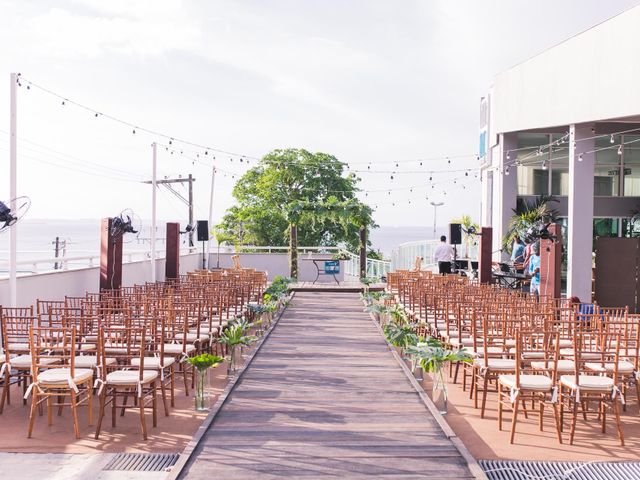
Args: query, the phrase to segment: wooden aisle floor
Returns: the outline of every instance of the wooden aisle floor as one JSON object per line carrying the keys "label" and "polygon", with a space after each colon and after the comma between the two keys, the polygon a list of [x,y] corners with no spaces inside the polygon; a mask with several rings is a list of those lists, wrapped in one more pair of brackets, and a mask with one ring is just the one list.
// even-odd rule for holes
{"label": "wooden aisle floor", "polygon": [[473,478],[464,458],[442,431],[404,374],[362,306],[357,294],[310,292],[297,294],[274,330],[225,403],[182,472],[179,478],[220,480],[293,478],[314,479],[348,479],[379,477],[386,479],[414,479]]}

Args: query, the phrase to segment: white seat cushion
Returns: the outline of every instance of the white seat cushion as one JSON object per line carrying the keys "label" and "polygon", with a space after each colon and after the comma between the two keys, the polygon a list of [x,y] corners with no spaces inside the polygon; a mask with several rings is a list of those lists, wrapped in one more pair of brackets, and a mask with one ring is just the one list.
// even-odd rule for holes
{"label": "white seat cushion", "polygon": [[207,341],[209,339],[209,335],[201,332],[199,337],[196,331],[190,332],[192,331],[188,332],[186,336],[186,340],[189,342],[194,342],[197,340],[201,342]]}
{"label": "white seat cushion", "polygon": [[[40,385],[52,385],[56,386],[61,385],[67,385],[70,377],[70,368],[51,368],[38,373],[38,381]],[[77,384],[89,380],[93,379],[93,370],[89,369],[76,368],[74,371],[73,381]]]}
{"label": "white seat cushion", "polygon": [[7,355],[1,354],[0,355],[0,364],[5,362],[6,356]]}
{"label": "white seat cushion", "polygon": [[[164,350],[165,354],[176,355],[180,355],[183,351],[183,344],[164,344]],[[187,344],[184,349],[188,355],[196,350],[195,346],[191,344]]]}
{"label": "white seat cushion", "polygon": [[[145,357],[144,362],[144,370],[148,369],[152,370],[161,368],[160,362],[161,359],[158,357]],[[175,357],[164,357],[164,363],[162,366],[162,368],[166,368],[174,364],[176,360]],[[132,358],[131,361],[132,366],[138,367],[140,363],[140,358]]]}
{"label": "white seat cushion", "polygon": [[[97,363],[97,356],[93,355],[83,355],[81,356],[76,356],[74,362],[76,368],[92,368],[96,367]],[[106,364],[111,365],[116,363],[116,358],[106,358]]]}
{"label": "white seat cushion", "polygon": [[[580,358],[583,360],[597,360],[601,358],[601,354],[597,352],[580,352]],[[560,355],[564,357],[570,358],[574,358],[575,353],[573,348],[560,348]]]}
{"label": "white seat cushion", "polygon": [[[466,353],[474,357],[484,357],[484,350],[482,346],[478,346],[478,350],[474,351],[472,346],[468,346],[461,349]],[[491,347],[487,347],[487,351],[488,355],[498,355],[504,352],[503,348],[499,347],[489,346]]]}
{"label": "white seat cushion", "polygon": [[560,338],[558,341],[560,349],[561,348],[569,348],[573,346],[573,343],[571,339]]}
{"label": "white seat cushion", "polygon": [[[139,370],[118,370],[108,373],[106,379],[106,383],[109,385],[137,385],[140,377]],[[154,381],[158,376],[158,372],[154,370],[145,370],[143,372],[143,376],[142,383],[145,384]]]}
{"label": "white seat cushion", "polygon": [[[31,368],[32,362],[31,355],[19,355],[19,356],[11,358],[9,362],[13,368],[21,368],[19,369]],[[58,359],[44,357],[40,357],[40,365],[50,365],[58,363]]]}
{"label": "white seat cushion", "polygon": [[[612,389],[614,385],[613,379],[609,377],[603,376],[579,375],[578,379],[580,390],[603,391],[608,391]],[[578,387],[575,382],[575,375],[565,375],[560,377],[560,382],[562,385],[574,390]]]}
{"label": "white seat cushion", "polygon": [[29,343],[9,343],[8,347],[8,351],[11,353],[15,353],[19,352],[28,351],[30,350],[30,346]]}
{"label": "white seat cushion", "polygon": [[[521,390],[550,391],[553,385],[552,379],[544,375],[537,375],[525,374],[519,376]],[[499,381],[500,383],[510,388],[516,388],[516,375],[499,375]]]}
{"label": "white seat cushion", "polygon": [[[516,361],[512,359],[490,358],[487,360],[487,364],[490,370],[503,371],[514,371],[516,367]],[[483,368],[485,364],[484,360],[476,359],[475,362],[476,366]]]}
{"label": "white seat cushion", "polygon": [[[602,363],[597,363],[587,362],[585,365],[586,369],[596,372],[613,372],[614,368],[614,363],[605,363],[603,368]],[[634,371],[634,364],[628,361],[623,360],[618,362],[618,373],[629,373]]]}
{"label": "white seat cushion", "polygon": [[[566,360],[560,359],[558,363],[557,371],[563,373],[570,372],[574,372],[575,366],[574,361],[570,360]],[[544,361],[535,361],[531,363],[531,368],[538,370],[546,370],[544,369],[553,370],[554,368],[554,362],[550,360],[547,364],[547,368]]]}
{"label": "white seat cushion", "polygon": [[[547,353],[543,351],[526,351],[522,353],[522,358],[525,359],[543,359],[547,357]],[[516,348],[510,348],[509,353],[516,355]]]}

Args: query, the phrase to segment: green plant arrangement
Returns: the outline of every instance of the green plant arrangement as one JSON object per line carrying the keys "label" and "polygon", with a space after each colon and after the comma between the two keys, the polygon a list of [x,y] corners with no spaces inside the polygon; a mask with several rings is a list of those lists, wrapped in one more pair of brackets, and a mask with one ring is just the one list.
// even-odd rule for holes
{"label": "green plant arrangement", "polygon": [[425,372],[432,374],[433,381],[432,392],[432,399],[441,414],[447,414],[448,394],[446,379],[445,365],[450,362],[463,362],[467,363],[472,361],[472,357],[462,350],[453,350],[446,347],[442,342],[437,339],[431,337],[422,342],[420,342],[410,348],[406,352],[414,357]]}
{"label": "green plant arrangement", "polygon": [[384,326],[384,333],[389,343],[395,347],[397,347],[404,351],[407,347],[417,345],[419,342],[419,338],[414,330],[414,326],[409,324],[398,325],[396,322],[390,322]]}
{"label": "green plant arrangement", "polygon": [[250,325],[249,323],[243,320],[239,320],[229,324],[227,326],[218,337],[217,342],[228,347],[229,359],[228,374],[231,375],[237,370],[236,359],[236,350],[238,346],[247,346],[253,344],[257,339],[257,337],[245,334]]}
{"label": "green plant arrangement", "polygon": [[408,323],[408,317],[403,307],[398,304],[394,304],[394,305],[388,308],[386,314],[387,312],[391,320],[391,321],[397,324],[404,324]]}
{"label": "green plant arrangement", "polygon": [[196,411],[204,411],[208,410],[206,390],[207,384],[207,372],[209,368],[214,368],[224,361],[224,358],[207,353],[203,353],[196,356],[188,358],[187,362],[195,368],[198,372],[195,392],[195,407]]}

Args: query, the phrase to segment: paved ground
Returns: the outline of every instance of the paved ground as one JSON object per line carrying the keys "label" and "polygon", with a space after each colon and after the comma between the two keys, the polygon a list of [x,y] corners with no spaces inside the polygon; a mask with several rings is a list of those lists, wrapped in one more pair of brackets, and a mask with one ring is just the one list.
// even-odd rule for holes
{"label": "paved ground", "polygon": [[362,307],[356,293],[298,293],[292,303],[203,438],[181,478],[196,479],[220,478],[224,480],[294,478],[361,478],[379,476],[390,479],[428,478],[468,478],[472,477],[462,456],[438,426],[390,353],[388,348]]}

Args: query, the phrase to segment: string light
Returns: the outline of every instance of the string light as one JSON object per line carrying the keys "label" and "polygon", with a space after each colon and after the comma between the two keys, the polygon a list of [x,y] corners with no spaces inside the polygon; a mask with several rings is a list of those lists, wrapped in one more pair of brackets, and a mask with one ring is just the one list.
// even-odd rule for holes
{"label": "string light", "polygon": [[612,133],[610,137],[610,142],[611,144],[615,143],[614,136]]}
{"label": "string light", "polygon": [[509,166],[506,166],[504,173],[504,174],[508,176],[510,174],[509,171]]}
{"label": "string light", "polygon": [[506,159],[509,160],[510,160],[510,151],[507,151],[506,155]]}
{"label": "string light", "polygon": [[622,144],[620,144],[620,146],[618,148],[617,153],[618,155],[622,155],[623,151],[622,148]]}
{"label": "string light", "polygon": [[578,157],[578,161],[581,162],[583,161],[583,153],[580,153]]}

